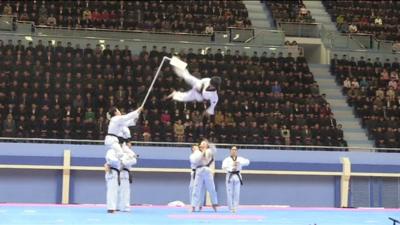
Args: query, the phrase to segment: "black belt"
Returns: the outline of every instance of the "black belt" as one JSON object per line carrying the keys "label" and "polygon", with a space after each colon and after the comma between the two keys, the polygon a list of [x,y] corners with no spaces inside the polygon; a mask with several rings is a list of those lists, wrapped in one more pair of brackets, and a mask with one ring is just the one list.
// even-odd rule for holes
{"label": "black belt", "polygon": [[193,174],[192,177],[194,179],[195,179],[196,173],[196,169],[192,169]]}
{"label": "black belt", "polygon": [[118,138],[119,145],[120,144],[124,144],[122,143],[128,142],[128,139],[126,139],[117,135],[109,133],[107,133],[107,135],[112,136]]}
{"label": "black belt", "polygon": [[238,177],[241,185],[243,185],[243,183],[240,173],[240,171],[233,171],[231,172],[227,172],[229,173],[228,182],[229,184],[230,182],[230,181],[233,175],[239,176]]}
{"label": "black belt", "polygon": [[126,168],[123,168],[123,170],[127,171],[129,175],[129,183],[132,183],[132,174],[130,170]]}
{"label": "black belt", "polygon": [[214,162],[214,158],[212,158],[209,163],[205,165],[197,166],[196,169],[199,168],[206,167],[210,167],[210,165]]}
{"label": "black belt", "polygon": [[110,169],[116,171],[117,173],[118,179],[117,177],[118,181],[118,182],[119,187],[121,183],[120,176],[120,170],[116,169],[118,168],[110,167]]}
{"label": "black belt", "polygon": [[[113,167],[110,167],[110,169],[116,171],[118,176],[118,184],[120,187],[121,182],[120,175],[121,171]],[[129,176],[129,183],[132,183],[132,175],[129,169],[125,168],[121,169],[124,170],[128,172]]]}

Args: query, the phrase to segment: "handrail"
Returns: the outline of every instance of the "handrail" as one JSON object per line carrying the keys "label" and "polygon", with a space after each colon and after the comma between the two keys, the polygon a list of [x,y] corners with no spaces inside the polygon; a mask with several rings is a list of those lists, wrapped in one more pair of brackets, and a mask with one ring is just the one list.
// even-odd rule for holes
{"label": "handrail", "polygon": [[313,23],[309,22],[296,22],[282,21],[278,20],[277,22],[278,24],[280,23],[295,24],[314,25],[322,25],[322,23],[312,22]]}
{"label": "handrail", "polygon": [[[292,149],[300,150],[302,149],[306,150],[313,149],[339,150],[343,151],[344,149],[353,150],[368,150],[371,152],[381,151],[396,152],[400,152],[400,148],[375,148],[353,147],[324,146],[304,145],[282,145],[260,144],[244,144],[222,143],[215,143],[216,146],[225,147],[230,147],[233,145],[243,148],[266,149],[270,148],[275,149],[289,150]],[[15,142],[22,143],[26,142],[33,143],[31,142],[42,143],[52,143],[61,144],[59,143],[68,144],[88,144],[103,145],[104,141],[102,140],[73,139],[60,139],[38,138],[22,138],[0,137],[0,142]],[[187,147],[196,144],[191,142],[156,142],[132,141],[133,144],[141,146],[176,146]]]}
{"label": "handrail", "polygon": [[176,32],[157,31],[145,30],[129,30],[113,29],[93,28],[80,28],[72,27],[74,28],[62,27],[55,26],[39,25],[35,25],[35,28],[49,29],[58,30],[56,29],[68,30],[87,31],[93,31],[112,32],[131,33],[142,33],[157,34],[176,35],[181,35],[200,36],[206,36],[210,37],[213,35],[208,34],[196,33]]}
{"label": "handrail", "polygon": [[[237,47],[239,45],[236,43],[228,43],[206,42],[184,41],[175,41],[159,40],[155,40],[157,41],[152,40],[152,42],[163,43],[172,43],[195,44],[200,44],[210,46],[233,46]],[[1,32],[1,34],[6,35],[18,36],[25,37],[27,36],[41,38],[41,37],[46,38],[71,38],[71,36],[67,36],[51,34],[44,34],[38,33],[40,34],[28,33],[30,34],[25,33],[5,32]],[[105,37],[99,36],[95,37],[91,36],[78,36],[80,37],[75,36],[74,39],[89,39],[87,40],[99,39],[108,41],[112,41],[121,40],[121,38]],[[280,45],[270,45],[252,44],[248,44],[246,43],[245,47],[260,48],[272,48],[272,47],[285,49],[283,48],[288,48],[288,46]],[[137,42],[148,42],[148,40],[146,40],[138,38],[123,38],[124,41]]]}

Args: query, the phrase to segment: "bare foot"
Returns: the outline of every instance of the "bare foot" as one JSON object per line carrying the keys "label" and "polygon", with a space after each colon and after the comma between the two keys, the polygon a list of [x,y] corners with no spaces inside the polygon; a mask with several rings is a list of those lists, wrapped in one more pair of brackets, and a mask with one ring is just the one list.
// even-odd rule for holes
{"label": "bare foot", "polygon": [[212,206],[213,209],[216,213],[217,211],[217,205],[215,204],[213,205]]}

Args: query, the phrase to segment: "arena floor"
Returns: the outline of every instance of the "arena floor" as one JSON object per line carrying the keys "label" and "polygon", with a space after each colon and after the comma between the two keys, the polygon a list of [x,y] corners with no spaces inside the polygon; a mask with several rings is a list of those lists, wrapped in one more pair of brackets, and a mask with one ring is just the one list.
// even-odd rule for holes
{"label": "arena floor", "polygon": [[160,206],[136,206],[132,207],[132,211],[128,213],[124,213],[106,214],[104,205],[63,205],[41,204],[0,204],[0,224],[15,225],[43,225],[64,224],[73,225],[77,224],[116,225],[127,225],[138,224],[142,225],[153,224],[199,225],[210,224],[227,224],[231,225],[238,224],[254,225],[252,224],[275,225],[352,225],[368,224],[391,225],[392,223],[387,217],[399,218],[400,213],[400,209],[380,209],[382,208],[368,209],[308,208],[276,207],[248,206],[244,206],[240,208],[238,213],[234,214],[228,212],[225,207],[220,207],[219,212],[214,213],[211,208],[205,208],[202,212],[194,213],[189,213],[187,208]]}

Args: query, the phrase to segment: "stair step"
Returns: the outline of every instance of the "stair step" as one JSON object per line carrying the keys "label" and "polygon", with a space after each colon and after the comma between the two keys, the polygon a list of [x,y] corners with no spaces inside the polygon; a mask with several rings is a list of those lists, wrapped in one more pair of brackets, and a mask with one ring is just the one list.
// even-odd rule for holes
{"label": "stair step", "polygon": [[[346,125],[346,129],[343,129],[345,128],[342,129],[347,131],[349,128],[349,131],[355,132],[354,131],[360,130],[360,125],[356,123],[352,123],[350,124],[344,124]],[[342,125],[343,127],[343,124]]]}
{"label": "stair step", "polygon": [[261,1],[243,1],[248,11],[249,17],[249,18],[252,22],[253,26],[261,27],[270,29],[274,26],[273,19],[271,16],[271,14],[265,4],[260,2]]}
{"label": "stair step", "polygon": [[331,106],[335,108],[335,114],[346,115],[347,115],[347,113],[350,115],[352,115],[352,113],[353,112],[349,111],[353,109],[351,108],[347,105],[332,105],[331,103]]}
{"label": "stair step", "polygon": [[366,136],[365,132],[356,132],[348,131],[350,132],[346,132],[346,134],[347,136],[352,138],[353,140],[357,139],[362,138],[365,140]]}
{"label": "stair step", "polygon": [[303,1],[303,2],[309,10],[309,8],[312,8],[324,8],[324,7],[320,1]]}
{"label": "stair step", "polygon": [[[370,152],[371,147],[373,144],[372,142],[368,141],[369,142],[361,141],[348,141],[348,146],[351,147],[359,147],[361,148],[353,149],[349,149],[349,151],[356,152]],[[364,148],[366,149],[361,149]]]}
{"label": "stair step", "polygon": [[[337,123],[342,124],[343,128],[344,136],[345,140],[348,142],[349,146],[361,146],[367,148],[373,147],[373,143],[369,141],[365,131],[361,126],[360,119],[355,117],[353,112],[353,108],[348,105],[346,99],[343,95],[341,91],[341,87],[336,84],[335,78],[331,74],[329,70],[329,65],[323,64],[310,64],[309,66],[311,71],[314,75],[316,81],[320,89],[320,93],[326,93],[326,99],[330,104],[335,117],[337,121]],[[326,21],[327,17],[320,17],[325,19]]]}

